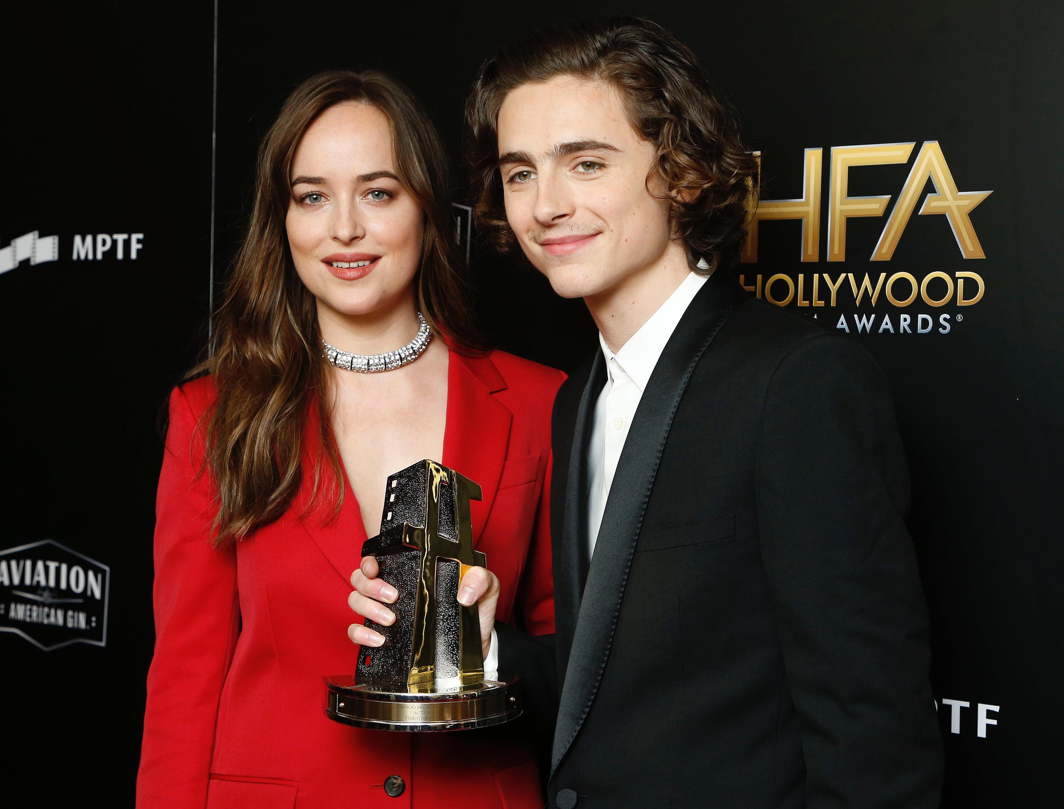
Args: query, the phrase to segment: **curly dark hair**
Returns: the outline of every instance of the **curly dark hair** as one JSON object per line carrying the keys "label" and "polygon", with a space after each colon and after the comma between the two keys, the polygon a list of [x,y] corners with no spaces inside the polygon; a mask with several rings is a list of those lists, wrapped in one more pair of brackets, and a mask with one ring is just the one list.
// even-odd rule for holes
{"label": "curly dark hair", "polygon": [[732,266],[744,240],[748,198],[756,186],[757,163],[742,145],[737,119],[731,109],[714,94],[693,52],[664,27],[643,18],[620,17],[544,29],[507,45],[481,65],[466,106],[475,216],[483,237],[498,249],[508,250],[515,239],[505,219],[498,163],[497,124],[499,110],[508,93],[523,84],[546,81],[561,74],[605,80],[621,91],[630,125],[657,148],[655,170],[664,181],[675,233],[683,240],[692,259],[705,256],[712,266]]}

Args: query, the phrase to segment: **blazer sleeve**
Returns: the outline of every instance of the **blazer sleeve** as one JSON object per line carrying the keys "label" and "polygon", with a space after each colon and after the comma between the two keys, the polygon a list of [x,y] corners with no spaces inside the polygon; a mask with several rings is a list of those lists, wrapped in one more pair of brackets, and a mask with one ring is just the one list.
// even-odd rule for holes
{"label": "blazer sleeve", "polygon": [[215,506],[207,472],[203,469],[204,445],[196,414],[181,387],[170,395],[169,426],[157,496],[157,516],[154,542],[155,576],[153,594],[156,637],[154,655],[148,675],[145,723],[137,787],[138,809],[192,809],[206,806],[208,779],[220,694],[239,631],[235,552],[231,546],[218,550],[209,542]]}
{"label": "blazer sleeve", "polygon": [[530,548],[521,583],[518,606],[522,627],[530,634],[536,636],[554,633],[554,616],[552,556],[550,529],[550,485],[553,463],[549,447],[549,436],[548,432],[547,456]]}
{"label": "blazer sleeve", "polygon": [[938,808],[941,777],[940,739],[930,691],[928,621],[913,545],[904,523],[909,494],[907,468],[884,375],[859,345],[836,335],[817,335],[796,346],[775,367],[765,398],[757,466],[757,509],[764,561],[773,594],[789,688],[798,717],[807,773],[807,808],[820,809],[854,806],[913,809]]}
{"label": "blazer sleeve", "polygon": [[535,742],[545,768],[549,766],[550,745],[557,708],[558,692],[554,651],[554,590],[550,512],[553,457],[551,450],[551,420],[554,395],[566,376],[559,371],[545,406],[543,431],[546,461],[528,558],[522,577],[516,604],[517,626],[497,622],[500,670],[506,675],[518,674],[522,682],[528,731]]}
{"label": "blazer sleeve", "polygon": [[530,544],[515,603],[515,616],[519,627],[531,636],[541,636],[553,634],[555,630],[553,566],[551,536],[551,486],[553,470],[552,435],[552,423],[553,403],[558,389],[566,378],[565,373],[551,369],[549,380],[543,380],[537,391],[540,402],[536,419],[538,439],[545,461],[539,488],[539,495]]}

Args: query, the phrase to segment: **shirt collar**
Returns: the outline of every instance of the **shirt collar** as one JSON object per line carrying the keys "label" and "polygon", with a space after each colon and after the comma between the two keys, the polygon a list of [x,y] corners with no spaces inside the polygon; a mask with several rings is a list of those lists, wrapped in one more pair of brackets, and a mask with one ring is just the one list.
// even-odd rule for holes
{"label": "shirt collar", "polygon": [[606,361],[607,372],[612,382],[614,362],[643,392],[664,348],[690,303],[709,277],[692,271],[688,273],[679,286],[623,346],[615,353],[609,349],[600,331],[600,346]]}

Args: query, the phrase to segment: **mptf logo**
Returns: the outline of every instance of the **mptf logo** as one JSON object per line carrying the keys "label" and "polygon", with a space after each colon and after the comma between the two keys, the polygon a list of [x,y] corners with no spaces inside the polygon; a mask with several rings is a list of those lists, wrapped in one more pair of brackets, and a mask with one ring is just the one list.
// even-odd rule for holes
{"label": "mptf logo", "polygon": [[[136,261],[144,248],[144,233],[119,233],[75,234],[70,259],[77,262],[114,260],[123,261]],[[13,270],[27,260],[31,266],[56,261],[60,259],[60,240],[58,235],[40,237],[38,231],[32,231],[12,240],[11,244],[0,250],[0,274]]]}
{"label": "mptf logo", "polygon": [[19,635],[46,652],[76,642],[105,647],[106,637],[110,575],[109,567],[50,539],[0,551],[0,631]]}
{"label": "mptf logo", "polygon": [[[938,269],[920,275],[907,271],[889,272],[785,273],[740,275],[740,284],[749,291],[775,305],[808,308],[880,307],[883,301],[898,310],[921,304],[932,310],[972,307],[984,298],[987,283],[979,273],[967,270],[946,271]],[[890,262],[915,211],[920,216],[943,216],[964,261],[987,258],[971,219],[971,214],[993,191],[959,191],[938,141],[923,142],[870,255],[870,262]],[[916,146],[916,142],[831,147],[830,153],[830,178],[827,205],[827,263],[845,262],[847,255],[847,224],[851,218],[883,217],[893,196],[851,196],[849,192],[850,171],[856,167],[907,164]],[[762,199],[751,212],[741,260],[748,264],[758,260],[760,224],[766,221],[797,220],[801,222],[800,263],[820,262],[823,198],[823,148],[805,149],[802,197],[791,199]],[[949,333],[954,322],[963,321],[963,314],[957,311],[898,315],[895,321],[889,313],[874,313],[841,315],[836,327],[843,331],[854,331],[865,333]],[[926,192],[918,212],[916,206],[929,181],[935,190]],[[760,165],[762,153],[754,152]]]}

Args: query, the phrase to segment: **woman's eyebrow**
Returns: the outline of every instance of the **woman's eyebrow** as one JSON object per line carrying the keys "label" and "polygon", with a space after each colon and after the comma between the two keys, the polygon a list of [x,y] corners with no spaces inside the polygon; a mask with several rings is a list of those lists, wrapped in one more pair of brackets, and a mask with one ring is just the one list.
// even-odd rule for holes
{"label": "woman's eyebrow", "polygon": [[360,183],[372,182],[379,179],[386,178],[400,182],[399,177],[391,171],[387,170],[378,170],[365,174],[360,175],[355,179]]}
{"label": "woman's eyebrow", "polygon": [[[387,178],[393,179],[399,182],[399,178],[392,171],[386,170],[378,170],[357,176],[356,181],[360,183],[371,182],[378,179]],[[301,175],[292,179],[291,184],[293,186],[303,183],[308,184],[325,184],[325,178],[317,176],[311,176]]]}

